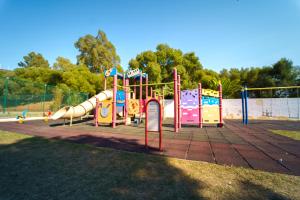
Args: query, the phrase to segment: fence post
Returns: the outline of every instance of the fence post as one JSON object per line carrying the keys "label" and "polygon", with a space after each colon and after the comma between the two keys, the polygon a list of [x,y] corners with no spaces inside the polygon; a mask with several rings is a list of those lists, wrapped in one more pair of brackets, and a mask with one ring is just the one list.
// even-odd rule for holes
{"label": "fence post", "polygon": [[45,84],[44,87],[44,92],[43,99],[43,103],[42,108],[44,114],[45,112],[45,106],[46,94],[47,88],[47,84]]}
{"label": "fence post", "polygon": [[298,109],[298,113],[297,117],[298,115],[298,120],[300,120],[300,110],[299,107],[300,109],[299,101],[299,97],[300,99],[299,94],[299,88],[297,88],[297,95]]}
{"label": "fence post", "polygon": [[8,85],[9,77],[6,77],[4,85],[4,89],[3,104],[3,113],[6,113],[7,111],[7,103],[8,89]]}
{"label": "fence post", "polygon": [[69,87],[68,92],[68,96],[67,101],[68,99],[67,103],[68,101],[68,106],[70,106],[70,99],[71,91]]}

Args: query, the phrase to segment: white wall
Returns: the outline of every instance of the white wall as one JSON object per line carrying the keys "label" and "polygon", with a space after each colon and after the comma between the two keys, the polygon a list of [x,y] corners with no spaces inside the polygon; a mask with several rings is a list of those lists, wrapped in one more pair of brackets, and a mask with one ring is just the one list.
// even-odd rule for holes
{"label": "white wall", "polygon": [[[256,119],[263,118],[270,118],[285,119],[287,118],[300,119],[300,98],[266,98],[252,99],[248,98],[248,117]],[[223,99],[223,117],[226,119],[242,119],[242,103],[241,99]],[[173,100],[165,100],[165,104],[164,111],[165,117],[170,117],[170,118],[174,117],[174,104]]]}
{"label": "white wall", "polygon": [[173,118],[174,116],[174,100],[170,100],[166,99],[164,101],[164,117],[167,118]]}

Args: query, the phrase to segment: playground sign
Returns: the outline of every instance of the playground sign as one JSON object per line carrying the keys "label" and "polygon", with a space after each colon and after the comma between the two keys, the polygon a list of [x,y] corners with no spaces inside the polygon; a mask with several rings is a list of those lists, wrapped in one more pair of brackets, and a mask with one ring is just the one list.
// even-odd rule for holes
{"label": "playground sign", "polygon": [[162,148],[162,111],[160,102],[156,99],[151,99],[147,102],[146,107],[146,114],[145,133],[145,145],[147,148],[148,142],[148,132],[159,132],[159,150],[163,149]]}
{"label": "playground sign", "polygon": [[147,113],[148,113],[148,124],[147,122],[148,128],[147,126],[148,131],[159,131],[160,115],[159,104],[155,101],[151,101],[150,103],[149,101]]}
{"label": "playground sign", "polygon": [[113,76],[117,74],[117,70],[114,66],[113,68],[111,68],[107,70],[104,71],[104,73],[105,77],[112,76]]}
{"label": "playground sign", "polygon": [[134,69],[127,72],[127,77],[130,78],[140,74],[140,70],[137,68],[138,69]]}

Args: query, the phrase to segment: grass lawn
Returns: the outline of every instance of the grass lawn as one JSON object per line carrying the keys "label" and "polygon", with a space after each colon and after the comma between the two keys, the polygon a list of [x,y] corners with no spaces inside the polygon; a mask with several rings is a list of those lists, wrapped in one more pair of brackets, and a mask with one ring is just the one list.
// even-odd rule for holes
{"label": "grass lawn", "polygon": [[296,131],[280,130],[269,130],[271,131],[276,134],[277,134],[287,137],[291,138],[295,140],[300,140],[300,131]]}
{"label": "grass lawn", "polygon": [[87,145],[55,140],[51,140],[25,135],[0,131],[0,199],[10,200],[27,199],[132,199],[211,199],[300,199],[300,177],[265,172],[241,168],[213,164],[202,162],[182,160],[160,156],[126,152],[103,148],[98,148]]}

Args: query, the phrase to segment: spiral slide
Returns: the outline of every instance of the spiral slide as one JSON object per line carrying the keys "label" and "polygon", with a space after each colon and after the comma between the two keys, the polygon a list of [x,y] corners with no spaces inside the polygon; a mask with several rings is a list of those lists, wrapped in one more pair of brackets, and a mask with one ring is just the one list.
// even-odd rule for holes
{"label": "spiral slide", "polygon": [[72,106],[67,106],[62,108],[55,113],[51,116],[51,119],[55,120],[60,119],[68,119],[80,117],[85,115],[96,107],[96,99],[98,98],[99,101],[102,101],[107,99],[111,99],[113,96],[113,92],[110,90],[105,90],[96,95],[80,104],[74,107]]}

